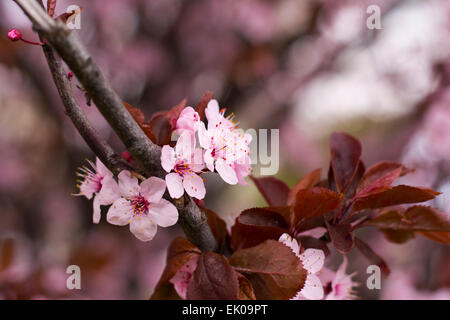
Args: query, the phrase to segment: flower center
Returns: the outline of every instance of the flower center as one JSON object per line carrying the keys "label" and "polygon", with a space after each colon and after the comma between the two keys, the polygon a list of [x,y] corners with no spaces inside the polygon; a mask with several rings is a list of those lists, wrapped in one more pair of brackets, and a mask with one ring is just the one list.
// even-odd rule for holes
{"label": "flower center", "polygon": [[183,176],[188,173],[192,172],[192,168],[191,170],[189,164],[185,163],[183,162],[185,161],[177,162],[174,168],[174,171],[180,175]]}
{"label": "flower center", "polygon": [[143,196],[139,195],[131,199],[131,204],[133,209],[133,215],[146,215],[148,212],[149,207],[150,209],[150,204]]}

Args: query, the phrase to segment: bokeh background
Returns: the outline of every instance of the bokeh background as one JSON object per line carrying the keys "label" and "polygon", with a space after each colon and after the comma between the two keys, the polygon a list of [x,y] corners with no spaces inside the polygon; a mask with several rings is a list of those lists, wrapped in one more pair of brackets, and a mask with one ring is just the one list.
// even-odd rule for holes
{"label": "bokeh background", "polygon": [[[367,167],[380,160],[395,160],[417,169],[405,182],[434,188],[444,193],[432,204],[450,213],[450,1],[444,0],[161,0],[58,0],[57,13],[63,13],[70,4],[82,5],[81,29],[76,31],[123,99],[143,110],[146,115],[169,108],[187,97],[190,105],[195,105],[207,90],[213,91],[222,106],[235,113],[243,128],[280,128],[280,167],[277,177],[292,185],[311,169],[329,167],[328,136],[334,130],[348,131],[363,142],[363,159]],[[92,202],[70,195],[75,192],[76,168],[94,156],[64,114],[62,105],[39,47],[9,41],[5,34],[13,27],[21,30],[27,40],[38,40],[23,12],[10,0],[1,0],[0,5],[0,299],[19,299],[75,298],[84,299],[148,299],[164,268],[166,250],[172,238],[183,233],[177,226],[160,230],[153,242],[141,243],[127,229],[110,225],[103,219],[99,225],[92,225]],[[380,234],[364,231],[360,234],[388,263],[393,273],[382,281],[382,289],[369,291],[365,286],[367,261],[356,252],[351,253],[348,271],[358,273],[355,277],[361,284],[357,292],[362,299],[450,299],[450,249],[419,237],[403,245],[390,244]],[[242,209],[265,204],[254,186],[229,186],[212,176],[207,178],[207,195],[204,203],[230,223]],[[82,92],[76,89],[79,102],[96,128],[120,153],[125,149],[93,105],[89,107]],[[81,266],[82,290],[66,289],[66,267],[72,264]],[[366,8],[373,3],[381,7],[382,30],[368,30]],[[332,256],[329,267],[336,268],[342,258]]]}

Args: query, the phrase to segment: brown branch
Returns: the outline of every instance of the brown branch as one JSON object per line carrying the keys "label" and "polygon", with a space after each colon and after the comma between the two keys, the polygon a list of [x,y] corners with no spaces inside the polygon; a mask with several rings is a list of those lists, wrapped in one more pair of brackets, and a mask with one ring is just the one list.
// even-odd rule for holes
{"label": "brown branch", "polygon": [[[102,73],[98,66],[78,39],[62,22],[53,20],[36,1],[24,0],[14,0],[33,23],[33,28],[51,44],[75,74],[94,102],[99,110],[123,142],[127,149],[148,175],[164,177],[164,172],[161,167],[160,162],[161,148],[151,142],[123,105],[122,101]],[[203,251],[215,251],[219,247],[209,226],[205,215],[190,197],[185,196],[172,202],[177,206],[180,215],[179,222],[189,240]],[[61,66],[54,65],[56,59],[50,59],[49,66],[55,74],[55,82],[63,81],[57,85],[63,102],[73,103],[70,93],[67,89],[67,81],[65,74],[61,74]],[[74,118],[79,121],[81,132],[89,125],[84,115],[75,112]],[[98,140],[95,140],[94,147],[99,147]],[[47,45],[44,52],[50,49]],[[97,151],[103,152],[105,148]]]}

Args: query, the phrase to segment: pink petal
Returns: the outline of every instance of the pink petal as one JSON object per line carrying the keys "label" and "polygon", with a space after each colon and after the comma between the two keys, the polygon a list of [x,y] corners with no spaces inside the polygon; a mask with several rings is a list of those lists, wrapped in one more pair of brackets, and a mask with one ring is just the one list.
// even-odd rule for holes
{"label": "pink petal", "polygon": [[207,131],[203,122],[199,122],[198,127],[198,134],[200,146],[205,149],[207,149],[211,148],[211,137],[208,131]]}
{"label": "pink petal", "polygon": [[213,99],[209,101],[209,102],[206,109],[205,110],[205,114],[208,121],[208,129],[216,125],[215,124],[215,123],[220,115],[219,110],[219,105],[217,101],[218,100]]}
{"label": "pink petal", "polygon": [[298,256],[299,252],[299,246],[297,240],[293,238],[292,238],[289,234],[285,233],[281,235],[278,241],[281,242],[288,247]]}
{"label": "pink petal", "polygon": [[324,294],[324,292],[322,284],[320,280],[317,276],[313,274],[309,274],[306,279],[305,284],[302,290],[301,289],[301,294],[306,298],[310,300],[319,300],[323,298]]}
{"label": "pink petal", "polygon": [[194,155],[190,164],[189,165],[192,171],[197,172],[198,172],[202,171],[205,166],[203,158],[203,153],[202,149],[197,149],[194,151]]}
{"label": "pink petal", "polygon": [[196,174],[192,173],[188,174],[183,177],[183,184],[184,188],[187,193],[187,194],[200,200],[204,198],[206,193],[205,187],[202,178]]}
{"label": "pink petal", "polygon": [[193,141],[192,136],[189,131],[184,131],[180,136],[175,147],[176,158],[179,159],[183,159],[187,161],[191,161],[194,150],[194,145]]}
{"label": "pink petal", "polygon": [[153,222],[151,221],[150,217],[146,216],[136,216],[131,220],[130,225],[130,230],[139,240],[144,241],[148,241],[152,240],[156,233],[157,229],[157,225]]}
{"label": "pink petal", "polygon": [[166,175],[165,179],[167,187],[169,193],[172,198],[177,199],[181,197],[184,193],[184,190],[182,180],[183,180],[181,176],[177,173],[170,173]]}
{"label": "pink petal", "polygon": [[189,283],[192,279],[193,274],[197,267],[198,263],[198,256],[194,256],[194,257],[187,261],[177,272],[169,281],[174,285],[174,287],[178,294],[182,299],[186,299],[187,288]]}
{"label": "pink petal", "polygon": [[209,149],[205,151],[204,155],[204,159],[206,167],[212,172],[214,172],[214,158],[213,158],[211,153],[212,151],[212,149]]}
{"label": "pink petal", "polygon": [[107,221],[111,224],[116,225],[123,226],[129,223],[133,216],[132,213],[132,207],[129,201],[123,198],[119,198],[121,199],[116,200],[109,209],[107,213]]}
{"label": "pink petal", "polygon": [[132,177],[130,172],[127,170],[125,170],[120,172],[118,176],[119,182],[119,190],[121,195],[126,198],[131,198],[131,197],[139,195],[139,187],[138,180],[136,177]]}
{"label": "pink petal", "polygon": [[95,163],[96,168],[95,168],[97,173],[104,177],[107,176],[113,176],[112,172],[102,163],[98,157],[96,159],[96,165]]}
{"label": "pink petal", "polygon": [[321,270],[324,264],[324,262],[325,256],[323,251],[319,249],[307,249],[301,254],[300,255],[300,259],[302,260],[303,266],[308,272],[313,274]]}
{"label": "pink petal", "polygon": [[158,225],[162,227],[168,227],[173,225],[177,223],[178,219],[178,211],[176,207],[171,203],[165,199],[161,199],[159,203],[151,203],[151,207],[149,209],[149,215],[152,220]]}
{"label": "pink petal", "polygon": [[227,163],[222,159],[218,159],[215,164],[215,168],[223,180],[227,183],[232,185],[237,184],[238,180],[235,172],[232,166],[231,167],[229,163]]}
{"label": "pink petal", "polygon": [[118,185],[113,176],[106,176],[101,180],[102,187],[96,197],[101,205],[107,205],[111,204],[116,200],[121,197]]}
{"label": "pink petal", "polygon": [[93,201],[93,223],[98,224],[101,218],[101,213],[100,202],[96,196]]}
{"label": "pink petal", "polygon": [[175,153],[174,149],[168,145],[164,145],[162,148],[161,153],[161,164],[163,168],[166,172],[170,172],[174,167],[176,162]]}
{"label": "pink petal", "polygon": [[166,189],[166,182],[162,179],[155,177],[150,177],[141,183],[140,188],[140,194],[145,197],[147,201],[151,203],[155,202],[155,203],[160,201]]}

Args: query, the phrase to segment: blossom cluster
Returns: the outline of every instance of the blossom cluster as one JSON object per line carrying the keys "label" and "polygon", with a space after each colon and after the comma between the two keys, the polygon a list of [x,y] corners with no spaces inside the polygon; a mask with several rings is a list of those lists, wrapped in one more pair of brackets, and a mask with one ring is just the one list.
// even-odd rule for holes
{"label": "blossom cluster", "polygon": [[122,226],[129,224],[131,232],[139,239],[143,241],[149,241],[156,235],[157,226],[166,227],[174,225],[178,219],[178,212],[175,206],[163,197],[167,188],[170,197],[176,199],[182,197],[185,191],[188,195],[200,200],[204,198],[206,193],[205,186],[200,174],[208,171],[212,172],[217,171],[224,181],[230,184],[246,184],[244,179],[251,172],[249,144],[252,136],[244,133],[233,121],[233,116],[224,117],[224,110],[219,111],[219,106],[216,100],[211,100],[204,111],[208,121],[207,126],[201,121],[198,113],[191,107],[184,108],[176,121],[174,133],[178,138],[174,148],[169,145],[163,145],[161,155],[161,166],[167,173],[164,180],[156,177],[150,177],[139,183],[138,176],[127,170],[120,171],[117,182],[113,174],[97,157],[96,163],[89,162],[92,169],[82,166],[77,174],[83,179],[79,181],[80,194],[93,201],[93,223],[99,223],[101,216],[101,206],[110,206],[107,215],[107,221],[112,224]]}

